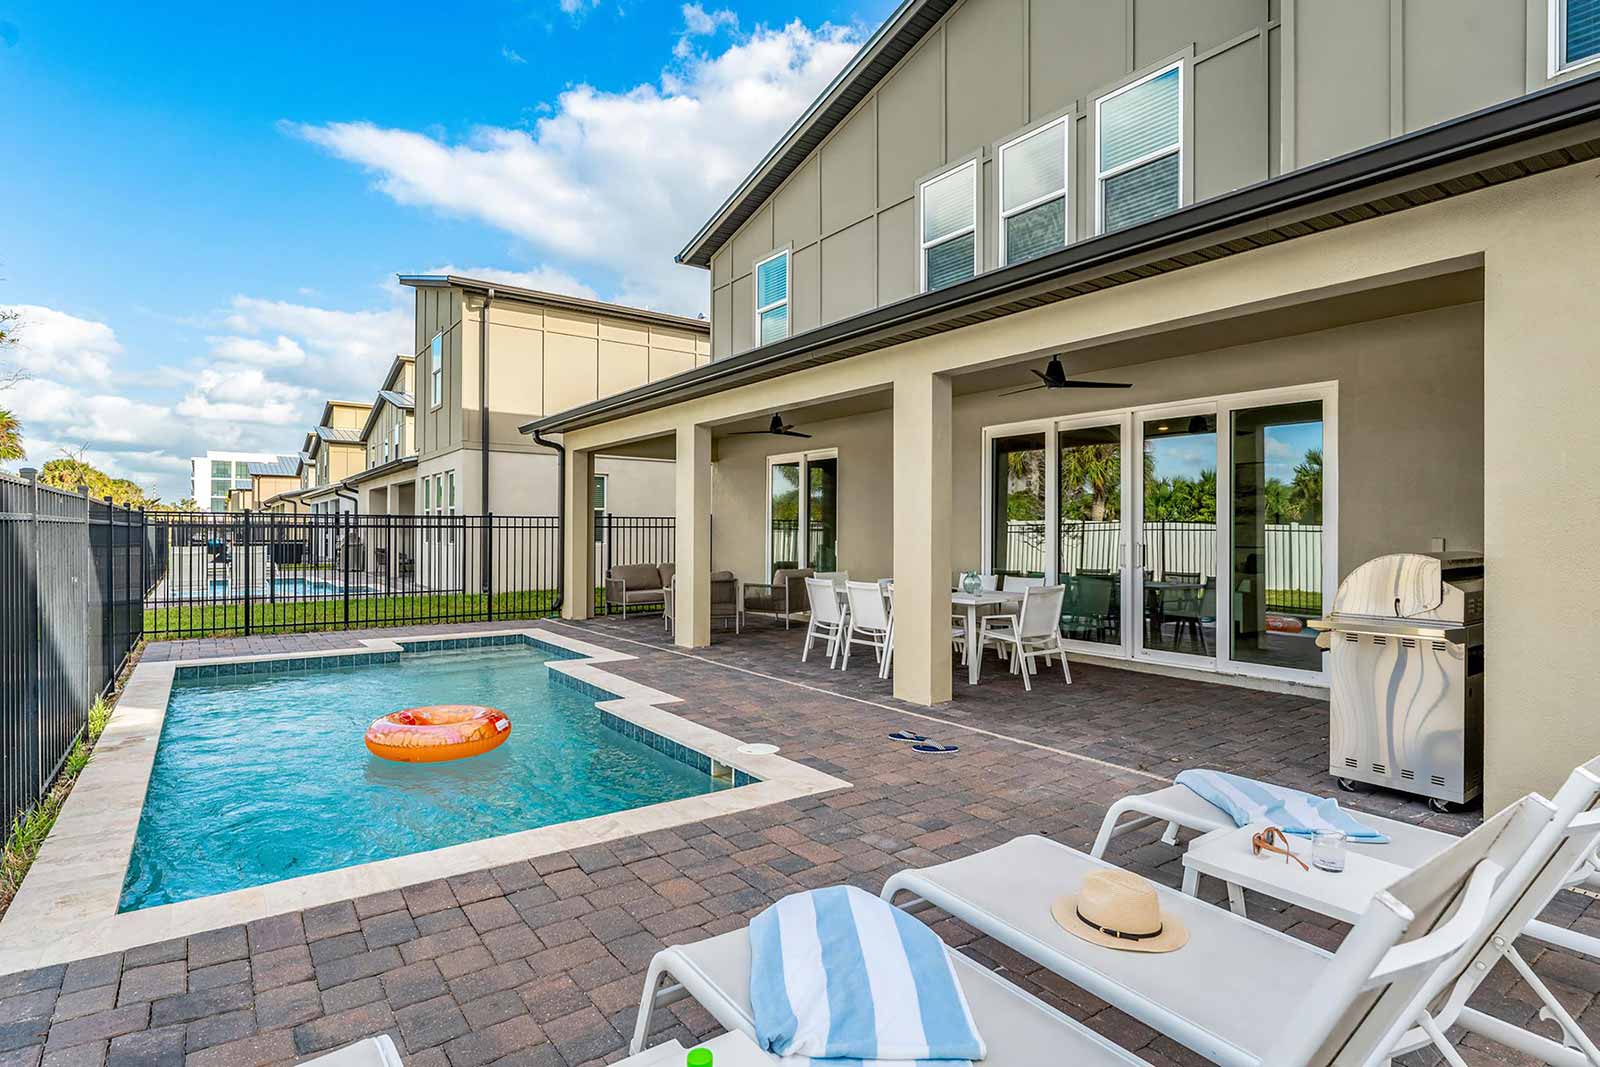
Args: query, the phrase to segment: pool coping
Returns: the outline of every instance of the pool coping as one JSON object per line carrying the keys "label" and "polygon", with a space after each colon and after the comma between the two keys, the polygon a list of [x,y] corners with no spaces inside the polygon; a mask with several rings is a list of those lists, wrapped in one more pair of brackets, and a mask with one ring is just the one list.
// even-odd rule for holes
{"label": "pool coping", "polygon": [[[536,626],[487,631],[432,633],[361,639],[345,649],[163,661],[142,660],[132,673],[89,762],[75,784],[47,840],[0,923],[0,974],[84,958],[457,875],[851,787],[850,783],[779,755],[740,753],[742,741],[663,709],[683,699],[603,669],[605,664],[636,660],[635,656]],[[550,660],[547,667],[609,697],[595,700],[596,708],[756,779],[737,787],[208,896],[122,913],[117,909],[172,688],[181,668],[305,660],[404,652],[403,646],[433,641],[466,645],[473,639],[518,635],[533,643],[572,653],[576,658]]]}

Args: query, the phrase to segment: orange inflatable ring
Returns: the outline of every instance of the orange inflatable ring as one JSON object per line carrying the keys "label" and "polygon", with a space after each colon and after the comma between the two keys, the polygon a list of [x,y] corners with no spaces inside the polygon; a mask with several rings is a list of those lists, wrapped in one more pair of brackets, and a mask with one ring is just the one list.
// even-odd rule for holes
{"label": "orange inflatable ring", "polygon": [[365,746],[377,757],[398,762],[433,762],[472,757],[491,751],[509,738],[511,722],[499,709],[469,705],[441,705],[405,709],[379,718],[370,725],[365,734]]}

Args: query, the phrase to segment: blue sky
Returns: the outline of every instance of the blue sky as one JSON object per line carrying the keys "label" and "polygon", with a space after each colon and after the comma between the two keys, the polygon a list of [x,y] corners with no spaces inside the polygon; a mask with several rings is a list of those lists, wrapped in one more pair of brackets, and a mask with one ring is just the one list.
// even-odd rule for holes
{"label": "blue sky", "polygon": [[449,267],[691,314],[705,310],[706,275],[671,263],[673,253],[894,5],[889,0],[749,1],[732,6],[559,0],[491,1],[460,11],[410,4],[136,5],[0,3],[0,123],[9,133],[0,191],[9,210],[0,245],[0,304],[24,309],[23,348],[7,357],[32,375],[0,399],[21,416],[32,463],[86,446],[89,459],[173,498],[185,494],[186,457],[205,445],[292,451],[328,394],[364,398],[396,350],[410,347],[409,305],[392,276]]}

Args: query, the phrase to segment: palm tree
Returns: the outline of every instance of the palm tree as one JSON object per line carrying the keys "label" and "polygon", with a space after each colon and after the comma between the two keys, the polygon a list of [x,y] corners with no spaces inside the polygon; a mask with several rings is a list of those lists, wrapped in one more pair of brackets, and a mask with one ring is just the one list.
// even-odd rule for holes
{"label": "palm tree", "polygon": [[8,410],[0,409],[0,461],[23,459],[26,454],[22,441],[20,421]]}
{"label": "palm tree", "polygon": [[1071,511],[1088,512],[1067,516],[1097,522],[1118,518],[1120,511],[1120,481],[1121,449],[1115,444],[1085,444],[1063,448],[1060,460],[1063,515]]}
{"label": "palm tree", "polygon": [[1308,449],[1302,462],[1296,466],[1290,486],[1290,499],[1299,522],[1320,523],[1322,518],[1323,490],[1323,454],[1320,448]]}

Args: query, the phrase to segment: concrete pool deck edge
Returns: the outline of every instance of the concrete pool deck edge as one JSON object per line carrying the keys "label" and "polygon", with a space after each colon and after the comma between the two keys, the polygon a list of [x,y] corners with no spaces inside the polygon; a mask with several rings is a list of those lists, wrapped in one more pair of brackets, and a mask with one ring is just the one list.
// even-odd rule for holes
{"label": "concrete pool deck edge", "polygon": [[395,652],[422,641],[455,641],[463,636],[452,632],[362,639],[348,648],[291,655],[271,654],[138,663],[89,762],[75,784],[51,832],[0,925],[0,975],[79,959],[461,874],[850,787],[850,783],[780,756],[739,753],[742,741],[662,709],[681,698],[609,672],[603,665],[637,657],[537,626],[475,632],[471,637],[518,636],[574,654],[577,658],[548,661],[548,668],[615,695],[596,707],[760,779],[737,788],[690,797],[126,913],[117,911],[171,692],[179,667]]}

